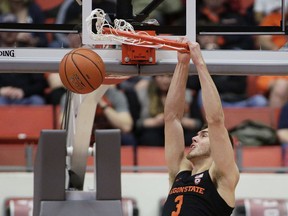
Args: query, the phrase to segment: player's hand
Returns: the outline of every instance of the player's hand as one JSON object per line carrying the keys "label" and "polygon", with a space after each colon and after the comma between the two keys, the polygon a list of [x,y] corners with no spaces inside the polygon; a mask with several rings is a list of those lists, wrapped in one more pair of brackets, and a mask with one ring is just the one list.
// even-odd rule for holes
{"label": "player's hand", "polygon": [[[188,52],[183,52],[179,51],[177,56],[178,60],[179,63],[183,63],[188,64],[190,63],[190,53]],[[186,43],[189,41],[185,38],[181,38],[177,41],[182,43]]]}
{"label": "player's hand", "polygon": [[194,64],[204,64],[204,61],[202,56],[201,51],[200,45],[196,42],[188,42],[188,43],[190,50],[190,55],[192,60]]}

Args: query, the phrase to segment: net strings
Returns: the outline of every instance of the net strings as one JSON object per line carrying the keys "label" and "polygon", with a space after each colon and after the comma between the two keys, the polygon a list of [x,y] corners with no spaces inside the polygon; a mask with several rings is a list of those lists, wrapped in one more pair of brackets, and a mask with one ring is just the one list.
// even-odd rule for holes
{"label": "net strings", "polygon": [[[144,31],[140,31],[136,32],[133,26],[128,22],[122,19],[115,19],[113,25],[114,23],[114,26],[110,24],[108,20],[106,19],[107,15],[102,9],[96,8],[98,9],[94,9],[86,19],[86,22],[89,35],[93,40],[98,41],[114,41],[121,44],[125,44],[137,46],[150,47],[158,49],[160,49],[164,47],[169,49],[179,50],[183,50],[183,48],[173,46],[165,44],[166,43],[161,44],[157,44],[146,41],[141,39],[137,39],[126,37],[119,35],[117,35],[117,31],[115,34],[112,30],[128,32],[133,34],[136,35],[144,34],[148,36],[153,37],[146,32]],[[95,34],[92,30],[92,26],[93,20],[96,20],[95,25],[96,29],[96,33]],[[107,28],[110,29],[110,33],[102,33],[104,32],[103,28]]]}

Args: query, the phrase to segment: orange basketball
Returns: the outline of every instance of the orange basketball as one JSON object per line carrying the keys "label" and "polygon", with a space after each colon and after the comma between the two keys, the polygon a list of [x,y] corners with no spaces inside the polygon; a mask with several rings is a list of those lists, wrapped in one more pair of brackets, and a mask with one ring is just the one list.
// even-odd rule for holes
{"label": "orange basketball", "polygon": [[87,48],[78,48],[71,51],[64,56],[60,63],[59,68],[59,74],[62,82],[65,87],[69,90],[76,93],[83,94],[89,93],[93,91],[99,87],[103,83],[105,76],[105,66],[103,61],[101,57],[96,53],[92,50]]}

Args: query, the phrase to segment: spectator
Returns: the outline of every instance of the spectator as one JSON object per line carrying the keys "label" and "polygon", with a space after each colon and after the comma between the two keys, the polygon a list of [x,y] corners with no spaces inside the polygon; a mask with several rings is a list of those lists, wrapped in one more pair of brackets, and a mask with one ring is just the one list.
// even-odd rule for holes
{"label": "spectator", "polygon": [[[17,18],[18,19],[18,23],[39,24],[44,24],[45,22],[45,17],[43,12],[39,6],[31,0],[8,0],[7,3],[9,13],[13,13]],[[25,47],[47,47],[48,43],[47,37],[45,33],[34,33],[22,32],[17,35],[18,46]]]}
{"label": "spectator", "polygon": [[138,88],[138,85],[140,89],[142,85],[147,85],[149,83],[150,77],[137,76],[133,76],[124,81],[120,83],[119,83],[118,87],[123,90],[125,91],[130,90],[135,90],[135,88]]}
{"label": "spectator", "polygon": [[[170,75],[157,75],[150,80],[148,85],[144,85],[140,88],[137,88],[136,90],[141,108],[140,116],[136,123],[136,133],[138,140],[138,145],[164,146],[164,120],[163,118],[164,104],[167,94],[168,89],[172,78]],[[185,142],[188,146],[191,142],[191,136],[195,135],[197,130],[202,127],[202,116],[192,116],[190,110],[193,98],[192,90],[187,89],[186,94],[186,106],[184,118],[182,119],[182,123],[185,133]]]}
{"label": "spectator", "polygon": [[[272,12],[274,12],[280,9],[282,4],[282,1],[280,0],[272,0],[274,1],[268,0],[254,0],[254,5],[253,9],[255,18],[255,20],[258,24],[262,22],[263,18]],[[285,4],[287,7],[288,2],[287,0],[285,0]]]}
{"label": "spectator", "polygon": [[279,138],[279,141],[282,143],[287,143],[288,145],[288,101],[281,109],[278,124],[278,129],[277,133]]}
{"label": "spectator", "polygon": [[[212,78],[219,92],[223,108],[224,107],[257,107],[266,106],[268,102],[264,95],[260,94],[256,94],[252,96],[248,96],[248,91],[247,93],[248,85],[248,76],[242,76],[216,75],[211,77]],[[216,36],[201,36],[203,37],[198,37],[198,41],[201,49],[206,49],[210,50],[213,49],[217,49],[218,46],[216,40]],[[190,76],[188,80],[188,86],[200,93],[200,85],[199,81],[198,76]],[[202,97],[198,97],[199,101],[199,106],[202,107]]]}
{"label": "spectator", "polygon": [[[55,23],[58,24],[73,24],[77,25],[82,22],[82,7],[74,0],[65,0],[59,9],[56,19]],[[97,8],[101,8],[102,9],[108,14],[115,14],[116,8],[116,3],[112,1],[102,0],[92,0],[92,7],[93,9]],[[69,47],[69,42],[66,34],[60,33],[56,33],[54,38],[52,42],[48,45],[51,47]]]}
{"label": "spectator", "polygon": [[[247,80],[248,76],[216,75],[212,75],[213,82],[214,82],[218,90],[221,100],[223,107],[262,107],[267,106],[268,102],[267,98],[262,94],[257,94],[250,96],[248,95],[247,88],[248,81]],[[193,76],[189,76],[188,83],[187,87],[192,89],[198,92],[198,101],[199,107],[202,107],[201,93],[199,81],[198,77]]]}
{"label": "spectator", "polygon": [[[47,100],[48,103],[54,105],[59,105],[62,97],[65,94],[66,90],[64,87],[62,82],[58,73],[51,73],[47,72],[45,75],[46,78],[49,86],[49,92],[46,94]],[[82,30],[81,25],[76,25],[75,28],[79,30],[79,33],[77,34],[70,34],[67,36],[68,46],[70,48],[78,48],[82,46],[82,42],[81,35]]]}
{"label": "spectator", "polygon": [[115,86],[111,85],[98,104],[97,108],[94,125],[94,129],[116,129],[114,128],[120,129],[121,133],[121,141],[122,145],[131,145],[136,146],[136,141],[132,132],[133,126],[133,119],[130,113],[127,98],[124,93]]}
{"label": "spectator", "polygon": [[46,96],[46,99],[47,103],[55,106],[59,105],[61,101],[61,99],[66,92],[66,89],[65,89],[58,73],[50,73],[48,72],[44,74],[48,84],[48,89],[45,96]]}
{"label": "spectator", "polygon": [[[177,23],[181,23],[182,21],[183,15],[185,15],[185,13],[183,13],[184,7],[183,3],[179,0],[168,0],[164,1],[152,12],[149,15],[148,19],[156,19],[160,25],[174,25]],[[133,14],[138,14],[152,1],[148,0],[140,0],[142,1],[136,0],[132,0],[133,10]]]}
{"label": "spectator", "polygon": [[[244,26],[253,25],[253,21],[249,20],[243,15],[239,13],[240,8],[239,1],[216,0],[203,0],[202,4],[198,4],[197,9],[197,15],[196,17],[197,25],[202,26],[239,26],[243,25]],[[215,41],[217,45],[213,48],[226,49],[243,49],[247,50],[254,49],[254,41],[251,36],[235,35],[219,36],[215,37]],[[201,36],[198,36],[198,41]]]}
{"label": "spectator", "polygon": [[256,80],[256,84],[259,92],[267,96],[268,102],[269,107],[280,108],[287,102],[288,102],[288,76],[258,76]]}
{"label": "spectator", "polygon": [[[270,107],[281,108],[287,101],[288,103],[288,76],[258,76],[256,80],[256,87],[260,93],[264,94],[268,100],[268,104]],[[287,51],[288,43],[287,41],[280,50],[283,51]]]}
{"label": "spectator", "polygon": [[44,14],[45,18],[45,23],[54,23],[55,21],[56,16],[60,6],[64,3],[65,0],[55,0],[51,1],[43,0],[34,0],[35,3],[40,7]]}
{"label": "spectator", "polygon": [[[271,35],[260,35],[256,37],[256,45],[260,48],[258,49],[267,50],[278,50],[282,47],[284,46],[287,41],[287,36],[285,35],[275,35],[269,34]],[[262,26],[276,26],[281,27],[282,13],[281,9],[279,9],[274,11],[273,11],[264,17],[259,25]],[[285,18],[287,21],[287,16]]]}
{"label": "spectator", "polygon": [[220,49],[218,42],[219,38],[219,36],[213,35],[198,35],[197,37],[197,41],[200,45],[202,50],[203,49],[208,50],[213,50]]}
{"label": "spectator", "polygon": [[0,105],[44,105],[45,103],[44,95],[44,91],[46,84],[43,74],[13,73],[5,74],[7,73],[0,73]]}
{"label": "spectator", "polygon": [[9,12],[8,5],[8,1],[6,0],[0,0],[0,14],[8,13]]}
{"label": "spectator", "polygon": [[[125,94],[115,86],[111,86],[106,92],[97,107],[94,124],[94,129],[108,129],[117,128],[121,130],[121,143],[124,145],[136,145],[136,141],[132,132],[133,126],[133,119],[129,109],[129,102]],[[60,79],[59,74],[52,73],[48,73],[47,78],[51,89],[50,98],[53,102],[58,102],[61,96],[61,106],[64,107],[64,102],[66,99],[65,89]],[[69,34],[67,38],[68,46],[71,48],[78,48],[82,46],[82,42],[81,35],[82,30],[81,25],[76,25],[75,28],[79,30],[79,34]],[[60,114],[60,125],[61,123],[63,114]],[[92,142],[93,138],[94,134],[92,134]]]}
{"label": "spectator", "polygon": [[[34,0],[35,3],[40,7],[44,14],[45,20],[45,24],[53,24],[55,23],[57,14],[60,7],[64,2],[66,0],[54,0],[50,1],[44,0]],[[46,33],[48,44],[49,45],[52,41],[54,33],[50,32],[49,32],[47,33]]]}
{"label": "spectator", "polygon": [[[93,127],[93,131],[96,129],[120,129],[121,133],[121,141],[122,145],[129,145],[136,146],[136,141],[134,136],[132,132],[133,126],[133,119],[130,113],[127,98],[125,94],[115,86],[111,85],[108,89],[103,96],[98,104],[95,115],[95,118]],[[60,115],[60,124],[61,124],[64,108],[66,101],[66,94],[64,94],[61,100],[61,105],[62,109]],[[93,143],[95,138],[93,133],[91,139],[91,143]]]}
{"label": "spectator", "polygon": [[283,51],[288,51],[288,42],[286,42],[280,50]]}
{"label": "spectator", "polygon": [[[41,105],[45,104],[44,95],[45,88],[47,87],[47,84],[43,74],[33,73],[0,73],[0,105],[9,105],[14,104],[21,105],[19,104],[30,105]],[[0,36],[1,40],[0,41],[1,47],[7,48],[17,46],[17,37],[18,33],[12,32],[0,32]],[[12,14],[7,14],[2,16],[1,17],[1,23],[17,23],[17,18]]]}
{"label": "spectator", "polygon": [[280,142],[282,144],[283,150],[283,162],[285,166],[288,166],[288,102],[281,108],[280,113],[278,124],[277,134]]}

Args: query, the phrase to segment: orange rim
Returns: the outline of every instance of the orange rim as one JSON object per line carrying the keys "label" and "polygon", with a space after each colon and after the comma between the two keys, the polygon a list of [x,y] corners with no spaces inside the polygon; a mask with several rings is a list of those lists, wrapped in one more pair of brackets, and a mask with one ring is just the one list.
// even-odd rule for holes
{"label": "orange rim", "polygon": [[120,83],[130,78],[130,76],[116,76],[108,75],[110,76],[106,76],[104,79],[103,84],[110,85],[115,85]]}
{"label": "orange rim", "polygon": [[183,49],[184,52],[189,52],[189,47],[187,43],[183,43],[172,40],[166,39],[144,34],[133,34],[132,32],[117,30],[112,28],[104,27],[103,29],[103,33],[106,34],[112,34],[121,36],[129,38],[138,39],[141,41],[145,42],[146,41],[155,44],[159,44],[163,45],[163,48],[167,49],[171,49],[176,50]]}

